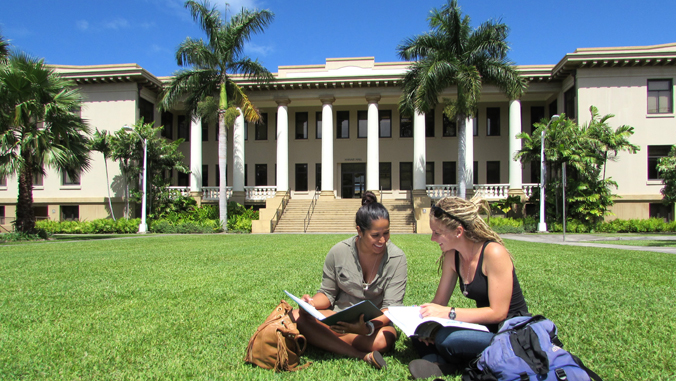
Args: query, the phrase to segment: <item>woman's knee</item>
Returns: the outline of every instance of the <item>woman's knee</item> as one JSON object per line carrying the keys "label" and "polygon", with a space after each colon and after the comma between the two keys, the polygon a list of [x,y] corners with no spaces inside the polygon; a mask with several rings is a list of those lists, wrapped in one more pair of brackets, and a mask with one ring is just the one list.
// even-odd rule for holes
{"label": "woman's knee", "polygon": [[387,328],[383,328],[378,331],[372,345],[372,350],[377,350],[381,352],[387,352],[393,348],[397,338],[396,333],[391,330]]}

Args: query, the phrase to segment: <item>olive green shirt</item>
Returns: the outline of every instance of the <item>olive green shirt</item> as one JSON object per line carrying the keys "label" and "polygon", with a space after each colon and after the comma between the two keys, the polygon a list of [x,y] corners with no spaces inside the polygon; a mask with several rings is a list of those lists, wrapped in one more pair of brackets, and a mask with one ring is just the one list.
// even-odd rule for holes
{"label": "olive green shirt", "polygon": [[338,312],[364,300],[371,300],[378,308],[383,309],[393,306],[402,305],[405,293],[407,278],[407,263],[405,253],[388,239],[383,259],[375,277],[366,290],[364,290],[363,274],[356,246],[356,235],[338,243],[330,250],[326,257],[323,269],[323,278],[321,287],[318,292],[325,294],[331,303],[333,311]]}

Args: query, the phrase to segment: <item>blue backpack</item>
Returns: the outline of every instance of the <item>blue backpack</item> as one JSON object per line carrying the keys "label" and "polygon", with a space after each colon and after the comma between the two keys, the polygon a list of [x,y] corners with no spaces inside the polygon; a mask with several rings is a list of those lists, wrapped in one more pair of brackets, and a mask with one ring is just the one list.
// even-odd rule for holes
{"label": "blue backpack", "polygon": [[516,317],[506,320],[487,348],[481,354],[463,373],[462,381],[588,381],[592,380],[601,381],[600,377],[585,366],[580,359],[563,349],[563,345],[557,336],[557,329],[553,322],[540,315],[531,317],[527,316]]}

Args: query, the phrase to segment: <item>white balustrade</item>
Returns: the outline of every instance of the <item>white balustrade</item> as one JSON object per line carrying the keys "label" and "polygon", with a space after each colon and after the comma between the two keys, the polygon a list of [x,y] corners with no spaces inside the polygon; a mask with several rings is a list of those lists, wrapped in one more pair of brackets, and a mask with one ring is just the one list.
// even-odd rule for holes
{"label": "white balustrade", "polygon": [[530,198],[532,196],[534,189],[538,188],[541,185],[538,183],[526,183],[522,185],[522,188],[526,196]]}
{"label": "white balustrade", "polygon": [[188,186],[170,186],[169,189],[174,192],[183,196],[189,196],[190,194],[190,187]]}
{"label": "white balustrade", "polygon": [[458,188],[457,184],[444,184],[442,185],[426,185],[426,190],[427,194],[431,199],[436,200],[446,197],[457,196],[458,192]]}
{"label": "white balustrade", "polygon": [[481,194],[482,198],[487,200],[491,200],[506,199],[508,196],[509,188],[509,184],[474,184],[474,192]]}
{"label": "white balustrade", "polygon": [[[473,189],[475,193],[480,192],[483,198],[489,200],[493,200],[506,199],[508,196],[509,188],[509,184],[474,184]],[[431,199],[436,200],[446,197],[453,196],[457,196],[458,190],[457,184],[445,184],[443,185],[427,185],[426,188],[427,194]],[[521,185],[526,197],[530,197],[533,193],[533,189],[535,189],[540,185],[535,183],[529,183]]]}
{"label": "white balustrade", "polygon": [[249,186],[245,186],[244,188],[246,196],[245,196],[247,200],[264,200],[268,198],[272,198],[275,197],[277,188],[276,186],[255,186],[253,187]]}

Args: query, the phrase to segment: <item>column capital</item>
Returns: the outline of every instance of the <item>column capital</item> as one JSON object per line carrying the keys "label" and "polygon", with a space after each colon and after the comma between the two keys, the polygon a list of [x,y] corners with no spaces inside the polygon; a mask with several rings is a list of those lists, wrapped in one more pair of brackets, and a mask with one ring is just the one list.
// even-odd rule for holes
{"label": "column capital", "polygon": [[378,103],[381,98],[381,95],[379,94],[366,94],[365,98],[369,104],[374,103]]}
{"label": "column capital", "polygon": [[275,102],[276,102],[278,106],[286,106],[291,103],[291,100],[288,98],[275,98]]}
{"label": "column capital", "polygon": [[335,101],[335,97],[331,95],[321,95],[319,99],[323,105],[329,104],[333,104]]}

